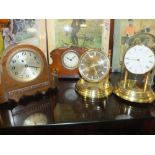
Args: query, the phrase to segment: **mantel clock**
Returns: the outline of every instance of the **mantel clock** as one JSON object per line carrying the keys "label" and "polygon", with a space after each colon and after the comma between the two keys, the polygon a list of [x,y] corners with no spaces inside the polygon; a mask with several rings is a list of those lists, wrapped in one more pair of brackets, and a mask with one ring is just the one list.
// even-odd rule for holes
{"label": "mantel clock", "polygon": [[85,48],[75,47],[71,47],[67,48],[58,48],[52,51],[50,54],[52,61],[53,61],[51,65],[51,71],[56,70],[58,74],[58,77],[61,78],[79,78],[78,65],[80,57],[86,50]]}
{"label": "mantel clock", "polygon": [[112,93],[112,87],[109,81],[109,77],[110,63],[108,58],[105,53],[101,52],[102,51],[95,50],[91,49],[93,50],[89,50],[82,55],[79,62],[79,72],[82,78],[77,82],[76,87],[76,91],[86,99],[89,99],[93,101],[101,99],[106,97],[110,94]]}
{"label": "mantel clock", "polygon": [[8,99],[12,99],[17,101],[23,96],[27,96],[32,95],[38,92],[42,92],[47,90],[47,89],[51,87],[51,84],[49,71],[49,67],[45,57],[42,51],[37,47],[32,45],[26,44],[21,44],[19,45],[15,45],[8,48],[5,52],[2,58],[2,81],[4,84],[5,88],[4,88],[8,95]]}

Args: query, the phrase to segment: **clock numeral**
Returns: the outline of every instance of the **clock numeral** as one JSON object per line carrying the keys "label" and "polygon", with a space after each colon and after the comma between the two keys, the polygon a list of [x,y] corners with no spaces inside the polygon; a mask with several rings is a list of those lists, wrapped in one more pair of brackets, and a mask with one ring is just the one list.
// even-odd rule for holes
{"label": "clock numeral", "polygon": [[15,66],[14,67],[13,65],[12,70],[15,70]]}
{"label": "clock numeral", "polygon": [[22,55],[26,55],[26,52],[22,52]]}
{"label": "clock numeral", "polygon": [[129,67],[130,70],[132,70],[132,67]]}
{"label": "clock numeral", "polygon": [[22,77],[23,79],[23,75],[19,75],[21,79]]}
{"label": "clock numeral", "polygon": [[144,66],[148,69],[149,69],[149,66]]}
{"label": "clock numeral", "polygon": [[18,72],[15,72],[15,75],[18,75]]}
{"label": "clock numeral", "polygon": [[12,63],[16,63],[16,60],[12,60]]}
{"label": "clock numeral", "polygon": [[37,58],[35,55],[34,59],[36,60]]}
{"label": "clock numeral", "polygon": [[153,61],[149,61],[149,63],[153,63]]}
{"label": "clock numeral", "polygon": [[150,55],[149,57],[154,57],[154,55]]}
{"label": "clock numeral", "polygon": [[107,68],[104,68],[103,72],[101,73],[103,74],[107,72]]}
{"label": "clock numeral", "polygon": [[22,64],[24,61],[25,60],[21,60]]}

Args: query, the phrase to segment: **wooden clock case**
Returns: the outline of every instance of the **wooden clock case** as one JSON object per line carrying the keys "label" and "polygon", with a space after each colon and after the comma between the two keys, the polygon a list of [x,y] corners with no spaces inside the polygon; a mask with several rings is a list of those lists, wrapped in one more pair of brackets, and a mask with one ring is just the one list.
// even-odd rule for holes
{"label": "wooden clock case", "polygon": [[60,78],[79,78],[79,74],[78,67],[74,69],[70,70],[72,69],[68,69],[63,66],[61,59],[62,55],[67,51],[72,50],[78,53],[79,57],[87,50],[86,48],[74,47],[71,47],[67,48],[61,48],[53,49],[55,50],[51,51],[50,56],[53,62],[52,63],[50,66],[51,71],[52,73],[55,69],[57,71],[59,79]]}
{"label": "wooden clock case", "polygon": [[[47,89],[51,87],[50,81],[49,66],[43,53],[40,49],[35,46],[27,44],[22,44],[18,45],[15,45],[6,49],[1,61],[2,61],[2,81],[4,84],[4,89],[7,94],[8,98],[8,99],[12,99],[17,101],[23,96],[27,96],[35,94],[38,92],[46,91]],[[37,51],[37,54],[39,54],[43,62],[43,67],[42,71],[39,76],[35,79],[29,82],[21,82],[17,81],[10,76],[7,70],[7,62],[9,57],[15,52],[22,49]]]}

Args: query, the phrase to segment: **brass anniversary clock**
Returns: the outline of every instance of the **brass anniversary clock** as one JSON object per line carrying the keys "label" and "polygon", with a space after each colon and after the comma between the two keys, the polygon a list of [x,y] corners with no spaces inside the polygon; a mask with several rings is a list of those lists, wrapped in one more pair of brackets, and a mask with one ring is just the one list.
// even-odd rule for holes
{"label": "brass anniversary clock", "polygon": [[108,58],[103,52],[95,50],[89,50],[83,54],[80,59],[79,64],[79,71],[82,78],[78,81],[75,87],[76,87],[76,91],[86,99],[90,99],[93,101],[104,98],[105,97],[112,93],[112,87],[110,83],[109,82],[109,77],[110,63]]}
{"label": "brass anniversary clock", "polygon": [[141,43],[140,43],[129,48],[126,52],[124,56],[124,72],[121,81],[120,81],[115,89],[114,93],[118,96],[124,99],[132,102],[143,103],[149,103],[153,102],[154,98],[154,93],[152,89],[151,88],[151,81],[152,73],[154,69],[155,63],[155,57],[154,52],[152,49],[145,45]]}
{"label": "brass anniversary clock", "polygon": [[40,49],[35,46],[26,44],[19,44],[21,45],[16,45],[11,47],[6,50],[4,55],[2,59],[2,82],[3,80],[5,86],[5,90],[8,94],[8,99],[13,99],[17,101],[23,96],[31,95],[41,91],[46,91],[50,86],[50,79],[48,65],[45,57],[43,53]]}

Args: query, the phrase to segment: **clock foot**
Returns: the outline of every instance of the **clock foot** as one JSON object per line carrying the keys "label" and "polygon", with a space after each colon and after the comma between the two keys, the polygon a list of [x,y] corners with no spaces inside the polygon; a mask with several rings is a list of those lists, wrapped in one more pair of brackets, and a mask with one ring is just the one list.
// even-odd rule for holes
{"label": "clock foot", "polygon": [[135,82],[137,81],[131,80],[127,80],[126,88],[125,89],[123,83],[125,82],[122,80],[116,88],[115,86],[114,93],[121,98],[131,102],[142,103],[152,103],[155,99],[155,92],[154,94],[153,90],[148,90],[144,91],[144,89],[139,87],[139,88],[132,87],[135,86]]}
{"label": "clock foot", "polygon": [[76,91],[85,99],[90,99],[88,100],[94,101],[102,99],[108,97],[112,92],[112,87],[110,83],[109,82],[107,83],[100,82],[96,83],[90,83],[82,79],[80,79],[77,83],[75,87]]}

